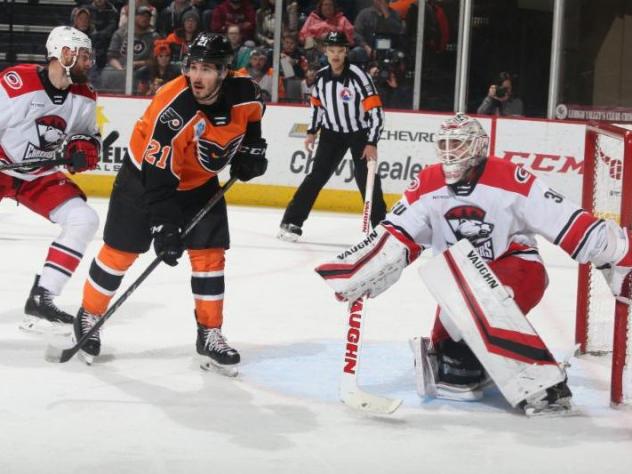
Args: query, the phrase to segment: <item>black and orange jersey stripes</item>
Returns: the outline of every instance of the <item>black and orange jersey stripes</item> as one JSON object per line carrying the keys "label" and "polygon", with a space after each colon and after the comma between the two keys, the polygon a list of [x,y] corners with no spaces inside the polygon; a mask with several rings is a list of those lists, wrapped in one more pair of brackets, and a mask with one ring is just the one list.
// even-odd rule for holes
{"label": "black and orange jersey stripes", "polygon": [[130,140],[129,150],[131,161],[141,172],[145,195],[145,202],[150,208],[152,223],[172,222],[181,225],[181,216],[173,200],[176,192],[195,189],[217,175],[230,162],[242,143],[261,138],[261,121],[264,109],[259,88],[249,78],[229,77],[224,80],[218,101],[210,106],[201,105],[195,99],[184,76],[180,76],[162,87],[155,96],[143,115],[136,124]]}

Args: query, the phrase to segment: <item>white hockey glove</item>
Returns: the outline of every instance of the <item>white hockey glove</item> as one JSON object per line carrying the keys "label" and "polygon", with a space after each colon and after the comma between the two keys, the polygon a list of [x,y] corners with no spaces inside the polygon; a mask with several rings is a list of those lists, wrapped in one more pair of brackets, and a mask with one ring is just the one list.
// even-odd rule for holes
{"label": "white hockey glove", "polygon": [[344,301],[352,301],[364,295],[372,298],[382,293],[398,280],[404,267],[413,262],[419,255],[423,249],[403,230],[386,221],[379,225],[362,241],[339,254],[334,261],[328,262],[318,266],[315,270],[335,292],[338,299]]}
{"label": "white hockey glove", "polygon": [[607,221],[605,230],[607,241],[606,247],[601,255],[593,259],[593,263],[601,270],[613,294],[617,300],[627,304],[632,304],[632,249],[630,245],[630,232],[622,228],[611,221]]}

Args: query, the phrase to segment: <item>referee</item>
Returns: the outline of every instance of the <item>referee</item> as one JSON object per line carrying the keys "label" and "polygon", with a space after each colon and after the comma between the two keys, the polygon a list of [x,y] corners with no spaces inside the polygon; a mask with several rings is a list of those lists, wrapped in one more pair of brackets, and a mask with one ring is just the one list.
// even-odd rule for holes
{"label": "referee", "polygon": [[[302,235],[302,225],[307,218],[320,191],[330,178],[349,148],[351,149],[355,180],[364,200],[367,175],[367,160],[377,160],[377,145],[383,125],[384,117],[381,100],[370,76],[360,68],[349,63],[347,55],[349,45],[343,32],[329,32],[325,38],[325,51],[329,64],[318,72],[311,99],[311,121],[305,141],[305,149],[311,152],[314,146],[317,131],[321,129],[319,142],[313,162],[313,168],[300,185],[285,211],[277,238],[284,240],[294,242]],[[386,208],[378,174],[375,178],[371,219],[373,227],[385,218]]]}

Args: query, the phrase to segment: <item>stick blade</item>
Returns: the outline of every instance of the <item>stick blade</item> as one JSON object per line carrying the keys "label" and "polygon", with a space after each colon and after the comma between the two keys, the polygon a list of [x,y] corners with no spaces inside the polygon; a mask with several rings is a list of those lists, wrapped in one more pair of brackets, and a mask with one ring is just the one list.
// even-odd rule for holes
{"label": "stick blade", "polygon": [[45,351],[44,357],[46,361],[53,363],[64,363],[70,360],[74,355],[76,351],[74,346],[67,349],[63,349],[56,346],[52,344],[49,344]]}
{"label": "stick blade", "polygon": [[340,395],[340,400],[346,405],[356,410],[374,414],[381,414],[385,415],[394,413],[402,404],[402,400],[398,399],[392,399],[371,394],[358,389],[351,391],[343,391]]}

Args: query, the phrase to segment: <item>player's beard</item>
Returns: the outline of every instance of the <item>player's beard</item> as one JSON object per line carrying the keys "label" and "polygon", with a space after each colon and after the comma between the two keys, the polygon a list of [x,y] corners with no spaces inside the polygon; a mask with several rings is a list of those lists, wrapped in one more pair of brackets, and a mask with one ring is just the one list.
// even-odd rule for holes
{"label": "player's beard", "polygon": [[87,71],[79,69],[76,65],[70,71],[70,78],[74,84],[83,84],[87,83],[89,78],[88,77]]}

